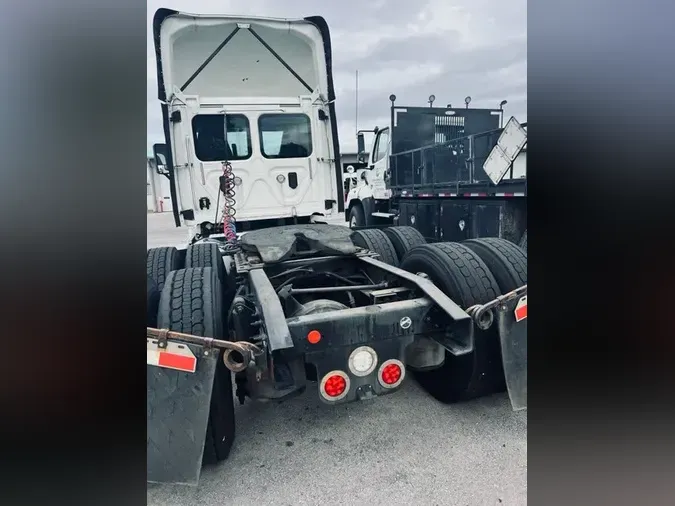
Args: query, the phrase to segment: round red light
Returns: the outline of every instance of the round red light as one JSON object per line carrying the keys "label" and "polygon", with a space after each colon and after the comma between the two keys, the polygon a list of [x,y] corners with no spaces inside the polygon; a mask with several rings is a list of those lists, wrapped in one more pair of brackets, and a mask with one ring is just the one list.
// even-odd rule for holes
{"label": "round red light", "polygon": [[316,344],[320,341],[322,336],[320,332],[316,330],[312,330],[307,334],[307,339],[310,344]]}
{"label": "round red light", "polygon": [[382,369],[381,376],[383,382],[388,385],[392,385],[396,383],[401,377],[402,372],[400,366],[396,364],[392,363],[387,365]]}
{"label": "round red light", "polygon": [[345,378],[339,375],[334,375],[329,377],[326,381],[324,385],[324,390],[327,396],[332,397],[337,397],[341,395],[345,391],[346,387],[346,382]]}

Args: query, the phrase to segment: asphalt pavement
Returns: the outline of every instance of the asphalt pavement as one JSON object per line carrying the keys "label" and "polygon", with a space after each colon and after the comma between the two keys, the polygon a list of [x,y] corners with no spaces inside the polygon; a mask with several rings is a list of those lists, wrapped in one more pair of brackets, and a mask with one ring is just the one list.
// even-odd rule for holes
{"label": "asphalt pavement", "polygon": [[[235,399],[236,438],[230,458],[216,466],[204,468],[198,487],[171,486],[148,484],[147,503],[152,506],[297,505],[454,505],[467,506],[527,504],[527,411],[512,412],[506,393],[456,405],[442,405],[427,394],[409,377],[400,391],[373,400],[328,407],[319,401],[317,391],[310,389],[300,396],[281,403],[254,403],[249,400],[241,407]],[[174,229],[170,213],[148,214],[148,247],[167,245],[185,245],[186,229]]]}

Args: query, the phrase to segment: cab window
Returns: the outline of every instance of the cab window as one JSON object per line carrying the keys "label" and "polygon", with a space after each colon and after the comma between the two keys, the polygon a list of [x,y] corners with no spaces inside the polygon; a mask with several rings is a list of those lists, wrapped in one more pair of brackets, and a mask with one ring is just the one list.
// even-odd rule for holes
{"label": "cab window", "polygon": [[373,164],[379,161],[387,156],[388,147],[389,143],[389,129],[387,128],[380,131],[377,138],[375,148],[374,146]]}
{"label": "cab window", "polygon": [[249,119],[244,115],[238,114],[227,114],[227,142],[225,142],[225,126],[222,114],[200,114],[193,117],[192,125],[196,158],[203,162],[230,160],[244,160],[251,157],[251,140]]}
{"label": "cab window", "polygon": [[295,158],[306,158],[312,154],[312,140],[309,116],[302,114],[264,114],[259,117],[258,123],[262,155],[266,158],[282,159]]}

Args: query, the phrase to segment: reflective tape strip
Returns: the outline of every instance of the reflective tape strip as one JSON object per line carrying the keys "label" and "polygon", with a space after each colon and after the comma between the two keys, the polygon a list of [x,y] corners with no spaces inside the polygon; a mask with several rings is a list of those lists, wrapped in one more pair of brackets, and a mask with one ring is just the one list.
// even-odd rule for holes
{"label": "reflective tape strip", "polygon": [[498,197],[516,197],[525,196],[524,192],[516,192],[514,193],[496,193],[495,195]]}
{"label": "reflective tape strip", "polygon": [[197,360],[195,356],[187,346],[180,344],[168,342],[165,350],[160,349],[156,340],[147,339],[147,365],[149,365],[193,373],[196,371],[196,366]]}
{"label": "reflective tape strip", "polygon": [[516,322],[519,322],[527,318],[527,296],[523,296],[519,301],[515,309],[514,313]]}

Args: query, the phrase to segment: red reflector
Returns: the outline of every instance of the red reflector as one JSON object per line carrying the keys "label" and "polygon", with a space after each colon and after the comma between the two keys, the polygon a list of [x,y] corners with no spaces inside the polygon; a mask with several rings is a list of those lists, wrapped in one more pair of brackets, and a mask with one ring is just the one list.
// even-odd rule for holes
{"label": "red reflector", "polygon": [[329,377],[326,381],[324,386],[324,390],[327,396],[332,397],[338,397],[345,391],[346,387],[346,380],[340,375],[334,375]]}
{"label": "red reflector", "polygon": [[515,319],[517,323],[527,318],[527,296],[525,296],[520,299],[515,309]]}
{"label": "red reflector", "polygon": [[320,332],[316,330],[312,330],[307,334],[307,339],[310,344],[316,344],[320,341],[322,337]]}
{"label": "red reflector", "polygon": [[160,353],[158,363],[159,367],[165,367],[184,371],[195,372],[196,358],[166,353]]}
{"label": "red reflector", "polygon": [[187,346],[168,341],[165,348],[160,348],[157,340],[151,339],[147,339],[147,364],[153,366],[193,373],[196,371],[196,367],[197,359]]}
{"label": "red reflector", "polygon": [[395,384],[401,377],[401,368],[396,364],[392,363],[387,365],[382,369],[381,376],[382,380],[385,384],[390,385]]}

